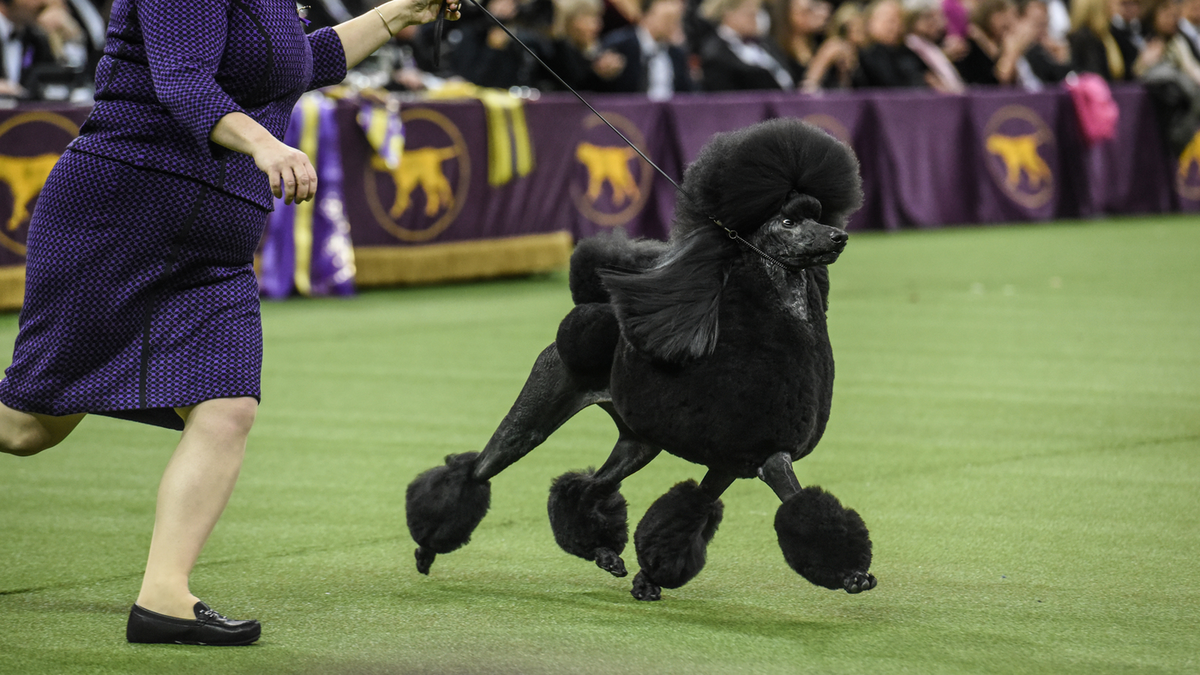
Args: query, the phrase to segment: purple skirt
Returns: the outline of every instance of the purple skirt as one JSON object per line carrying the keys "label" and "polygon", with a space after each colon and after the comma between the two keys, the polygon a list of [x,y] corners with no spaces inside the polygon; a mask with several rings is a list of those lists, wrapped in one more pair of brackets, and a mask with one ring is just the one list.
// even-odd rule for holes
{"label": "purple skirt", "polygon": [[28,231],[26,291],[12,363],[0,385],[0,402],[14,409],[51,415],[94,413],[182,430],[182,421],[173,410],[215,398],[260,396],[262,344],[258,289],[252,262],[268,214],[262,208],[181,176],[148,170],[77,151],[68,151],[55,166],[36,204]]}

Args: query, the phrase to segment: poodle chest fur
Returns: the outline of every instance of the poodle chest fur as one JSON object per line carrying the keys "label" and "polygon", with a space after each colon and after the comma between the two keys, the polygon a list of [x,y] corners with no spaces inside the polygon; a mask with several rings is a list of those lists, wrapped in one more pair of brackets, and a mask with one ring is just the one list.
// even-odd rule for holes
{"label": "poodle chest fur", "polygon": [[827,333],[822,301],[808,270],[788,275],[784,284],[777,284],[760,260],[750,259],[732,272],[722,298],[719,316],[720,336],[712,356],[679,366],[656,363],[623,339],[617,349],[612,371],[610,394],[617,411],[634,432],[681,458],[744,478],[754,477],[767,458],[784,451],[795,461],[811,452],[822,435],[830,413],[834,373],[833,355]]}

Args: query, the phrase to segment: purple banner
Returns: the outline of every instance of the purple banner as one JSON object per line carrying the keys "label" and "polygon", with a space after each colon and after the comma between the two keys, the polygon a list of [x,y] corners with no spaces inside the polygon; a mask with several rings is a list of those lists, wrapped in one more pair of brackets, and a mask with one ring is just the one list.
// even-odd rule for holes
{"label": "purple banner", "polygon": [[0,266],[24,265],[26,237],[30,216],[36,204],[37,198],[53,166],[71,140],[75,138],[90,108],[86,107],[58,106],[44,108],[36,107],[0,110]]}
{"label": "purple banner", "polygon": [[[1033,94],[983,87],[960,97],[913,91],[880,91],[810,96],[760,92],[686,96],[658,104],[639,96],[594,96],[588,100],[676,180],[712,134],[778,116],[801,117],[851,144],[859,158],[866,195],[866,205],[851,222],[851,229],[890,229],[1004,221],[1038,221],[1063,217],[1161,212],[1179,209],[1200,212],[1200,136],[1177,158],[1166,153],[1149,96],[1138,85],[1118,85],[1112,91],[1121,112],[1116,138],[1088,150],[1080,140],[1071,101],[1064,90]],[[319,168],[322,186],[336,186],[340,168],[343,183],[340,197],[347,220],[320,207],[312,215],[311,288],[338,292],[347,268],[346,220],[356,247],[404,246],[484,240],[567,231],[579,238],[619,227],[633,236],[666,237],[675,199],[675,189],[575,98],[554,93],[535,101],[510,100],[493,92],[471,99],[406,103],[400,110],[406,142],[399,165],[390,167],[374,151],[356,119],[360,104],[343,100],[325,114],[317,134],[323,150]],[[0,110],[0,265],[21,265],[28,214],[51,166],[86,117],[87,108],[59,107]],[[290,283],[282,267],[297,259],[294,243],[281,239],[263,254],[280,288]]]}

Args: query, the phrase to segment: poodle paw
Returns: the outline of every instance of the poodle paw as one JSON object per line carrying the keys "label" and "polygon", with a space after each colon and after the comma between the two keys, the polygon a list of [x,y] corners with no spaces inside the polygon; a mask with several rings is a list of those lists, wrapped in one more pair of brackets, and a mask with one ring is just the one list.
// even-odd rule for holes
{"label": "poodle paw", "polygon": [[873,589],[877,584],[876,578],[871,574],[864,572],[853,572],[845,576],[843,581],[843,585],[846,591],[851,594],[855,594]]}
{"label": "poodle paw", "polygon": [[418,572],[424,575],[428,575],[437,554],[430,550],[423,547],[418,547],[415,551],[416,564]]}
{"label": "poodle paw", "polygon": [[640,571],[635,577],[631,593],[634,598],[640,601],[657,601],[661,599],[661,587],[653,583],[646,577],[645,573]]}
{"label": "poodle paw", "polygon": [[627,571],[623,560],[618,554],[610,549],[604,548],[597,548],[595,552],[595,560],[596,564],[599,568],[608,572],[618,578],[627,576]]}

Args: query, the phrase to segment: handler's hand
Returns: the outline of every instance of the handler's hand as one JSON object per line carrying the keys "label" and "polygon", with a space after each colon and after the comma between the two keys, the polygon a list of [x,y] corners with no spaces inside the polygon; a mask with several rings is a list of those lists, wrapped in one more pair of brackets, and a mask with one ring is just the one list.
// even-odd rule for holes
{"label": "handler's hand", "polygon": [[252,156],[257,167],[268,175],[272,192],[276,198],[283,198],[286,204],[309,201],[315,196],[317,187],[317,177],[314,167],[305,153],[276,140],[272,139],[254,150]]}
{"label": "handler's hand", "polygon": [[[408,25],[428,23],[436,19],[439,12],[442,0],[392,0],[408,5]],[[454,21],[460,19],[461,0],[447,0],[447,19]]]}

